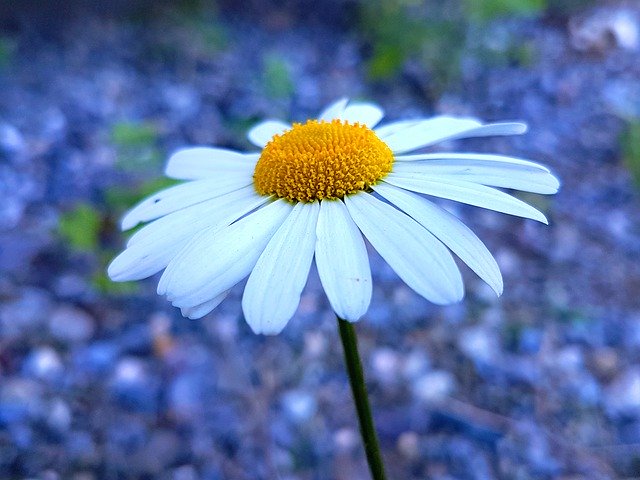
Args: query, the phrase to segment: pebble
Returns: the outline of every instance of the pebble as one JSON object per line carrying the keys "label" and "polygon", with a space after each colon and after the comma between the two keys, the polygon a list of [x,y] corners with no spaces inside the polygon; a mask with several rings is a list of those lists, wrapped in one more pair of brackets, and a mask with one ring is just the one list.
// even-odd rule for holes
{"label": "pebble", "polygon": [[610,385],[606,387],[604,401],[605,399],[605,407],[608,413],[613,416],[626,416],[635,417],[640,416],[640,368],[630,368],[617,376]]}
{"label": "pebble", "polygon": [[23,368],[23,372],[27,375],[40,379],[50,381],[59,379],[63,371],[63,364],[59,355],[55,349],[49,346],[43,346],[35,349],[26,357]]}
{"label": "pebble", "polygon": [[4,338],[30,333],[37,333],[42,325],[46,322],[50,315],[53,304],[51,297],[46,291],[31,287],[25,287],[20,292],[18,297],[4,301],[0,306],[0,324]]}
{"label": "pebble", "polygon": [[456,385],[455,379],[451,373],[441,370],[433,370],[423,375],[416,379],[412,386],[413,395],[420,401],[428,403],[440,402],[443,401],[454,392]]}
{"label": "pebble", "polygon": [[158,380],[148,374],[146,363],[141,360],[131,357],[123,357],[117,364],[110,380],[109,384],[111,392],[120,405],[130,410],[140,412],[155,412],[158,406]]}
{"label": "pebble", "polygon": [[72,413],[70,408],[66,402],[59,398],[55,398],[49,403],[46,421],[48,426],[53,430],[61,434],[65,433],[70,429],[72,418]]}
{"label": "pebble", "polygon": [[0,123],[0,153],[5,152],[12,155],[18,155],[24,151],[26,147],[26,143],[24,137],[16,127],[7,123]]}
{"label": "pebble", "polygon": [[73,306],[64,304],[57,307],[52,313],[49,319],[49,329],[52,336],[57,339],[65,343],[76,343],[85,342],[93,336],[95,329],[95,323],[93,318],[87,313]]}
{"label": "pebble", "polygon": [[307,421],[316,414],[317,408],[317,402],[314,396],[309,391],[298,389],[286,391],[282,396],[283,413],[294,423],[303,423]]}
{"label": "pebble", "polygon": [[483,366],[494,364],[497,360],[498,355],[501,351],[498,340],[494,332],[482,325],[462,329],[457,338],[458,346],[463,353],[476,364]]}
{"label": "pebble", "polygon": [[396,383],[399,379],[399,374],[401,366],[401,359],[395,351],[389,348],[381,348],[374,350],[370,358],[372,372],[375,378],[382,383],[387,385]]}

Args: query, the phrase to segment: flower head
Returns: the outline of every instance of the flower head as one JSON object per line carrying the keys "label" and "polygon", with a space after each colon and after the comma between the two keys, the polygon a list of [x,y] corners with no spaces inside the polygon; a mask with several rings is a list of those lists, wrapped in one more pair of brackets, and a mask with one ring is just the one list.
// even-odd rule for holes
{"label": "flower head", "polygon": [[314,256],[322,285],[337,316],[355,322],[367,312],[372,293],[371,273],[363,235],[408,286],[435,304],[449,304],[464,298],[462,278],[451,253],[452,251],[500,296],[504,285],[496,261],[476,235],[456,217],[424,196],[438,197],[547,223],[543,213],[495,187],[547,194],[556,193],[560,184],[545,166],[529,161],[500,155],[451,153],[409,153],[448,139],[524,133],[526,126],[520,123],[483,124],[474,119],[443,116],[398,122],[376,127],[384,115],[378,106],[339,101],[326,108],[316,120],[291,125],[268,119],[249,131],[249,140],[263,150],[250,154],[222,149],[199,147],[179,150],[168,161],[166,176],[189,181],[156,193],[133,208],[121,222],[125,231],[142,222],[151,222],[132,235],[126,249],[109,266],[108,274],[116,281],[143,279],[164,269],[157,290],[190,318],[201,318],[223,301],[231,288],[248,276],[242,302],[245,319],[256,333],[275,334],[282,330],[297,308]]}

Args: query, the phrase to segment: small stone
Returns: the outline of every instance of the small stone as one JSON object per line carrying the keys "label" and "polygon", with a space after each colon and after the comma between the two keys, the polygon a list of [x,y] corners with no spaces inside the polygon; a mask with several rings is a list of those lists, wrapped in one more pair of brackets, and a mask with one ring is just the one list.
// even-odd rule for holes
{"label": "small stone", "polygon": [[610,347],[602,347],[593,351],[592,361],[592,365],[596,375],[599,377],[607,380],[612,378],[619,371],[619,358],[615,349]]}
{"label": "small stone", "polygon": [[425,373],[430,367],[430,362],[429,358],[425,352],[421,350],[412,350],[404,359],[402,367],[402,373],[405,379],[413,380]]}
{"label": "small stone", "polygon": [[574,18],[570,21],[569,28],[571,36],[571,43],[577,50],[603,52],[612,47],[618,47],[628,50],[636,50],[640,43],[640,23],[636,14],[628,9],[614,9],[610,10],[594,9],[589,15],[578,18]]}
{"label": "small stone", "polygon": [[189,465],[185,465],[173,470],[172,476],[172,480],[197,480],[200,478],[196,470],[193,466]]}
{"label": "small stone", "polygon": [[434,370],[423,375],[417,379],[412,388],[414,396],[421,401],[428,403],[433,403],[442,401],[452,394],[455,389],[455,378],[448,372],[440,370]]}
{"label": "small stone", "polygon": [[333,439],[334,443],[339,451],[348,451],[354,448],[358,445],[359,439],[358,435],[353,429],[347,428],[341,428],[334,433]]}
{"label": "small stone", "polygon": [[0,123],[0,149],[11,154],[17,154],[21,153],[25,150],[26,144],[23,136],[15,126],[7,123]]}
{"label": "small stone", "polygon": [[302,423],[310,419],[317,412],[317,402],[313,395],[306,391],[302,390],[291,390],[283,394],[282,399],[282,403],[284,412],[290,420],[296,423]]}
{"label": "small stone", "polygon": [[62,399],[56,398],[50,404],[46,421],[48,426],[59,433],[66,433],[70,428],[72,417],[71,411],[68,405]]}
{"label": "small stone", "polygon": [[8,337],[37,332],[49,316],[53,305],[50,295],[46,292],[40,289],[27,287],[22,290],[17,298],[10,300],[5,300],[0,307],[0,324],[3,336]]}
{"label": "small stone", "polygon": [[25,374],[34,376],[34,377],[45,380],[52,380],[59,377],[63,370],[63,365],[59,355],[52,347],[45,346],[43,347],[39,347],[29,354],[24,363],[24,370]]}
{"label": "small stone", "polygon": [[640,369],[634,368],[621,373],[606,389],[605,396],[605,406],[609,414],[613,416],[623,416],[638,417],[640,414]]}
{"label": "small stone", "polygon": [[401,434],[398,438],[397,443],[397,447],[399,451],[405,458],[410,459],[414,459],[419,457],[419,435],[415,432],[409,431]]}
{"label": "small stone", "polygon": [[119,403],[124,407],[130,410],[140,412],[154,412],[158,406],[158,382],[156,378],[149,375],[145,363],[138,359],[131,357],[125,357],[118,362],[112,377],[109,383],[111,392]]}
{"label": "small stone", "polygon": [[304,336],[305,352],[308,355],[312,358],[318,358],[324,355],[327,349],[327,342],[326,337],[323,333],[316,331],[307,331]]}
{"label": "small stone", "polygon": [[483,326],[475,326],[464,329],[458,337],[458,346],[465,355],[477,364],[484,365],[489,365],[495,363],[496,359],[500,352],[499,343],[494,332]]}
{"label": "small stone", "polygon": [[399,379],[400,360],[397,354],[392,350],[388,348],[378,348],[372,354],[371,359],[373,374],[380,382],[387,384],[395,383]]}
{"label": "small stone", "polygon": [[92,337],[95,329],[94,320],[90,315],[75,307],[68,305],[62,305],[54,310],[49,319],[49,329],[53,337],[65,343],[77,343],[86,341]]}

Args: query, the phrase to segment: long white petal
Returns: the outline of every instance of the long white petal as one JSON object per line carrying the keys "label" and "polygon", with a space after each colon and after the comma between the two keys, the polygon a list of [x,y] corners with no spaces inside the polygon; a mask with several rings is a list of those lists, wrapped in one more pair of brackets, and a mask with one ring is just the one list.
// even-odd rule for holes
{"label": "long white petal", "polygon": [[191,307],[181,309],[182,315],[190,319],[198,319],[203,317],[209,313],[219,305],[228,295],[229,291],[226,291],[221,294],[201,304]]}
{"label": "long white petal", "polygon": [[374,129],[374,131],[379,138],[384,139],[393,134],[404,130],[415,125],[425,120],[416,119],[412,120],[402,120],[390,123]]}
{"label": "long white petal", "polygon": [[342,201],[333,201],[323,200],[321,204],[317,228],[317,240],[315,252],[315,258],[318,271],[324,290],[335,313],[341,318],[352,322],[360,319],[367,311],[371,300],[372,292],[372,282],[369,261],[364,241],[361,234]]}
{"label": "long white petal", "polygon": [[319,114],[318,119],[322,121],[330,121],[336,118],[340,118],[346,107],[348,103],[348,98],[343,97],[336,101],[331,104],[327,107]]}
{"label": "long white petal", "polygon": [[274,135],[283,133],[291,128],[291,125],[277,120],[267,120],[258,124],[249,130],[247,137],[251,143],[259,147],[264,147],[272,139]]}
{"label": "long white petal", "polygon": [[168,188],[157,192],[143,200],[129,211],[122,220],[121,225],[122,230],[127,230],[135,227],[138,223],[147,222],[168,214],[185,208],[226,194],[235,191],[252,184],[252,175],[245,173],[240,174],[228,175],[220,179],[214,178],[193,181]]}
{"label": "long white petal", "polygon": [[279,333],[293,315],[299,304],[302,291],[306,282],[312,261],[315,244],[315,233],[320,202],[308,203],[296,203],[291,212],[270,241],[260,256],[247,281],[242,301],[243,312],[248,323],[254,332],[271,335]]}
{"label": "long white petal", "polygon": [[421,295],[436,304],[449,304],[461,300],[464,295],[464,287],[460,273],[450,253],[445,246],[415,220],[391,206],[377,199],[372,195],[363,193],[345,197],[345,203],[352,218],[368,240],[405,283]]}
{"label": "long white petal", "polygon": [[442,116],[426,120],[406,129],[401,130],[386,137],[384,141],[394,153],[398,154],[422,148],[442,141],[460,138],[520,134],[526,132],[526,125],[521,123],[498,123],[485,125],[474,119]]}
{"label": "long white petal", "polygon": [[238,174],[246,173],[251,174],[259,157],[259,153],[252,153],[246,154],[220,148],[198,147],[177,150],[168,160],[165,170],[166,177],[184,180],[192,180],[210,177],[220,178],[224,175],[237,173]]}
{"label": "long white petal", "polygon": [[500,155],[491,154],[469,153],[430,153],[428,154],[400,155],[395,155],[395,160],[402,162],[407,161],[415,161],[426,160],[454,165],[463,164],[487,164],[491,163],[520,165],[538,169],[549,172],[550,170],[544,165],[524,159]]}
{"label": "long white petal", "polygon": [[542,194],[553,194],[557,192],[560,184],[557,178],[547,171],[522,165],[474,161],[432,160],[430,161],[406,162],[400,162],[394,165],[394,172],[400,175],[409,176],[420,176],[433,181],[466,181],[489,186],[513,189]]}
{"label": "long white petal", "polygon": [[220,221],[224,222],[230,216],[238,215],[231,222],[248,212],[247,208],[254,209],[268,201],[268,197],[258,195],[252,185],[242,188],[169,214],[146,225],[136,232],[127,242],[127,247],[140,243],[154,243],[164,240],[172,240],[183,235],[192,235]]}
{"label": "long white petal", "polygon": [[533,207],[505,193],[490,187],[469,182],[459,181],[434,181],[415,176],[407,176],[391,173],[385,177],[384,181],[398,187],[416,192],[447,199],[516,216],[533,219],[544,223],[548,223],[545,216]]}
{"label": "long white petal", "polygon": [[162,276],[158,285],[158,294],[164,294],[176,307],[187,308],[203,303],[229,289],[249,274],[268,242],[290,212],[293,206],[283,200],[277,200],[223,229],[208,229],[193,238],[171,261]]}
{"label": "long white petal", "polygon": [[374,104],[366,103],[353,103],[348,105],[342,114],[337,118],[353,123],[359,123],[365,125],[370,128],[372,128],[380,122],[384,115],[384,112],[381,108]]}
{"label": "long white petal", "polygon": [[457,217],[426,199],[407,191],[382,182],[372,188],[393,204],[404,211],[427,229],[448,247],[499,295],[503,292],[503,282],[500,270],[494,258],[480,239]]}
{"label": "long white petal", "polygon": [[174,213],[154,222],[140,230],[136,235],[144,235],[130,242],[127,248],[111,262],[108,268],[108,273],[112,280],[117,281],[139,280],[150,276],[165,268],[190,239],[203,229],[222,228],[230,224],[242,216],[267,202],[268,198],[257,195],[250,189],[245,189]]}

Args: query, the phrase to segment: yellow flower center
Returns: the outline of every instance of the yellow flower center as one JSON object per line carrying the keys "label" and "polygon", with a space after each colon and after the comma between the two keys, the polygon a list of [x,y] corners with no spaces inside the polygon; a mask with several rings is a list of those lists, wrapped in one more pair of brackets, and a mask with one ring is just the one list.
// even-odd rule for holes
{"label": "yellow flower center", "polygon": [[264,195],[273,195],[293,201],[308,202],[325,199],[336,199],[367,189],[385,176],[391,171],[394,158],[391,150],[372,130],[363,125],[334,120],[330,122],[309,120],[303,124],[297,123],[289,130],[282,134],[275,135],[265,147],[256,165],[253,178],[255,187],[258,193]]}

